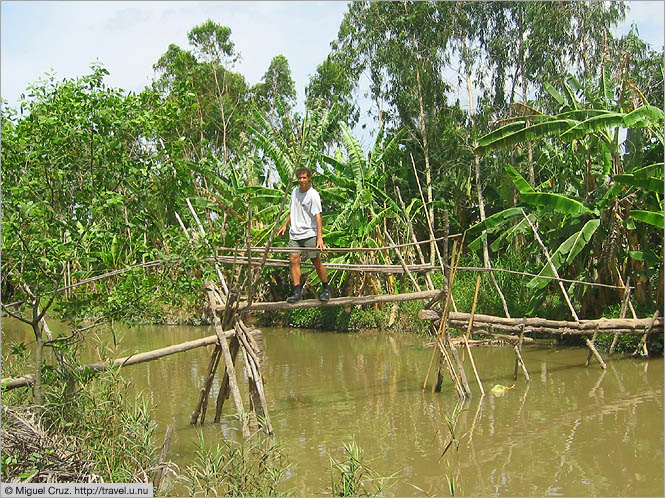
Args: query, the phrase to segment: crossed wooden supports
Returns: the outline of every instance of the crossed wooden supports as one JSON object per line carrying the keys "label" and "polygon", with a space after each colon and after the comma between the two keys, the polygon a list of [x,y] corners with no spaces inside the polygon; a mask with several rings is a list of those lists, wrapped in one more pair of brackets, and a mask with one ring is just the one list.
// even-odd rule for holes
{"label": "crossed wooden supports", "polygon": [[[225,400],[231,395],[241,422],[243,437],[247,439],[250,435],[250,426],[256,427],[257,420],[261,420],[264,430],[269,434],[273,434],[264,391],[262,370],[263,354],[263,344],[261,332],[255,329],[251,331],[245,324],[238,310],[237,296],[232,292],[228,294],[222,291],[211,281],[206,281],[205,288],[208,305],[212,313],[214,326],[218,340],[211,355],[203,387],[201,389],[199,399],[190,420],[190,424],[204,423],[206,414],[209,394],[220,361],[223,356],[225,369],[216,402],[215,422],[219,422]],[[245,411],[237,380],[235,362],[239,352],[241,352],[248,380],[250,408],[249,412]],[[234,329],[227,343],[225,329]]]}

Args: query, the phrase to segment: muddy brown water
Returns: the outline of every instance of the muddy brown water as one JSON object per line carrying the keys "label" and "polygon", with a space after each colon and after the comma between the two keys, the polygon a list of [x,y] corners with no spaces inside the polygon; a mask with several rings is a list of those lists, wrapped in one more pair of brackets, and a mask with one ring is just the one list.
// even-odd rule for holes
{"label": "muddy brown water", "polygon": [[[387,333],[334,333],[299,329],[263,328],[266,351],[265,372],[267,401],[276,436],[285,447],[291,465],[281,488],[298,496],[330,495],[330,458],[341,459],[344,445],[354,439],[363,450],[366,462],[383,477],[397,473],[393,485],[383,492],[389,496],[450,496],[448,479],[454,480],[456,496],[664,496],[663,358],[643,360],[607,356],[608,370],[602,370],[596,362],[585,368],[587,349],[563,348],[551,343],[524,346],[524,358],[532,380],[528,386],[522,376],[513,381],[514,355],[510,347],[473,347],[473,354],[487,393],[481,398],[471,370],[467,371],[474,395],[461,405],[454,432],[457,441],[441,456],[452,437],[445,418],[452,415],[458,402],[449,379],[445,379],[441,394],[421,390],[431,353],[421,337]],[[161,442],[167,424],[175,428],[168,456],[182,468],[192,462],[197,438],[196,429],[188,424],[207,367],[210,351],[202,348],[121,370],[135,392],[143,392],[151,401],[158,426],[157,439]],[[115,327],[115,335],[120,344],[112,356],[141,352],[199,338],[214,333],[210,327],[144,326],[128,328]],[[237,437],[238,425],[230,415],[235,411],[229,398],[222,423],[214,425],[214,397],[202,432],[208,442],[215,443],[222,437]],[[14,343],[31,341],[29,331],[14,320],[2,319],[2,351],[6,354]],[[82,362],[97,361],[100,348],[114,348],[109,331],[88,339],[91,346],[82,352]],[[495,384],[516,387],[499,397],[488,392]],[[247,407],[247,389],[243,379],[241,387]]]}

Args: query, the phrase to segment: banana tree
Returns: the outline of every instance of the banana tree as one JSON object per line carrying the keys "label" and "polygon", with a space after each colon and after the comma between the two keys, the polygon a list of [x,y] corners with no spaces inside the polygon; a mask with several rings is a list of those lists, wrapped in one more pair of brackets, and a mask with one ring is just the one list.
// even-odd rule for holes
{"label": "banana tree", "polygon": [[[507,119],[504,126],[480,138],[476,152],[482,154],[526,142],[543,141],[552,153],[549,163],[557,165],[548,180],[534,190],[510,165],[505,168],[519,193],[520,206],[498,212],[472,227],[470,234],[483,233],[470,246],[475,247],[490,234],[503,231],[492,243],[492,250],[498,250],[515,234],[530,230],[525,218],[514,222],[522,207],[544,230],[551,245],[557,245],[552,258],[557,269],[566,268],[571,277],[611,283],[619,282],[617,266],[631,266],[633,270],[662,271],[662,262],[646,261],[654,251],[645,247],[662,243],[662,236],[663,222],[662,208],[663,164],[631,165],[627,171],[621,154],[623,130],[641,130],[646,137],[663,147],[663,111],[643,101],[638,107],[630,104],[635,101],[615,99],[616,92],[606,70],[601,80],[595,88],[584,87],[572,77],[565,82],[561,93],[549,84],[545,87],[561,107],[556,116],[533,111],[529,116]],[[583,313],[598,314],[602,305],[610,301],[607,295],[599,296],[593,291],[582,301]],[[527,285],[537,291],[534,306],[542,300],[548,280],[534,277]],[[541,276],[552,276],[547,263],[540,271]],[[633,281],[644,282],[647,275],[637,275]],[[640,225],[645,228],[640,236],[635,228]],[[588,289],[580,285],[578,297]]]}
{"label": "banana tree", "polygon": [[[337,149],[334,156],[322,155],[324,169],[323,178],[326,186],[321,190],[322,198],[331,208],[324,216],[324,223],[329,229],[325,239],[330,245],[346,247],[378,247],[385,244],[384,219],[395,219],[394,224],[400,225],[400,207],[385,193],[386,177],[382,165],[386,157],[397,149],[402,134],[396,134],[384,143],[383,129],[379,130],[371,151],[366,156],[358,141],[347,126],[341,123],[341,139],[346,155]],[[357,253],[348,253],[332,257],[330,262],[348,263],[369,262],[368,256]],[[385,262],[385,254],[369,256],[381,259]],[[362,287],[368,281],[364,278]],[[372,281],[373,285],[377,285],[376,281]]]}

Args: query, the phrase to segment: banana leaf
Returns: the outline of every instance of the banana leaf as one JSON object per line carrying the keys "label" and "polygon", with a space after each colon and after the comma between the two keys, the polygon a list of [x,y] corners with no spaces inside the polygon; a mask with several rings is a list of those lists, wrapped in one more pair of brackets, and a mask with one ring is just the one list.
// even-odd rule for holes
{"label": "banana leaf", "polygon": [[534,190],[531,186],[513,166],[507,165],[505,170],[511,178],[516,187],[520,193],[530,192],[534,192]]}
{"label": "banana leaf", "polygon": [[[528,141],[555,136],[562,134],[579,124],[578,121],[563,119],[547,120],[525,128],[524,127],[508,133],[503,133],[490,137],[491,134],[482,137],[483,143],[476,148],[476,152],[482,154],[488,150],[493,150]],[[513,125],[509,125],[497,131],[504,130]]]}
{"label": "banana leaf", "polygon": [[637,177],[632,174],[620,174],[613,177],[616,182],[626,185],[637,187],[652,192],[663,193],[664,187],[663,178],[649,177],[645,178]]}
{"label": "banana leaf", "polygon": [[526,193],[520,193],[520,199],[526,204],[548,208],[561,213],[570,214],[591,214],[591,210],[578,201],[556,193],[524,192]]}
{"label": "banana leaf", "polygon": [[524,128],[525,122],[521,120],[509,124],[491,132],[483,136],[478,139],[478,143],[480,147],[484,147],[495,142],[496,141],[509,135],[516,131]]}
{"label": "banana leaf", "polygon": [[[522,220],[513,226],[503,231],[499,237],[489,246],[494,252],[498,251],[513,239],[513,237],[520,233],[524,233],[531,230],[526,218],[522,218]],[[526,216],[533,223],[536,217],[534,213],[532,213]]]}
{"label": "banana leaf", "polygon": [[569,141],[589,135],[597,131],[610,129],[618,127],[624,127],[624,118],[627,116],[621,113],[613,112],[592,117],[572,127],[568,130],[562,133],[559,137],[563,140]]}
{"label": "banana leaf", "polygon": [[522,208],[509,208],[495,213],[484,220],[474,225],[467,230],[467,236],[471,236],[481,230],[487,230],[488,232],[492,232],[501,226],[512,217],[521,214]]}
{"label": "banana leaf", "polygon": [[624,124],[626,128],[649,126],[649,125],[658,126],[662,126],[664,119],[664,114],[662,110],[654,106],[647,105],[636,109],[628,114],[624,116]]}
{"label": "banana leaf", "polygon": [[[557,249],[551,257],[552,263],[558,270],[562,265],[571,263],[587,244],[597,229],[600,223],[600,219],[595,219],[587,222],[582,229],[565,240]],[[550,279],[535,277],[527,283],[527,287],[531,289],[543,289],[550,281]],[[538,275],[553,277],[554,273],[548,262],[546,263],[541,270]]]}
{"label": "banana leaf", "polygon": [[641,177],[654,176],[662,179],[664,173],[663,169],[664,163],[660,162],[661,163],[656,163],[636,169],[630,172],[637,177]]}
{"label": "banana leaf", "polygon": [[662,212],[656,212],[640,210],[630,210],[630,217],[642,222],[655,226],[662,229],[664,228],[664,216]]}
{"label": "banana leaf", "polygon": [[562,106],[566,104],[566,100],[564,96],[549,83],[548,82],[544,82],[543,86],[544,86],[545,90]]}

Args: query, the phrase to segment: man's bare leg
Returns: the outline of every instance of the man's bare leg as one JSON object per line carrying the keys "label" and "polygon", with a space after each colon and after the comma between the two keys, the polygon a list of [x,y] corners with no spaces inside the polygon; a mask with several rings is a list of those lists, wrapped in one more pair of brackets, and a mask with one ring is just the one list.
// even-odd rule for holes
{"label": "man's bare leg", "polygon": [[302,289],[301,280],[302,276],[300,264],[300,254],[290,254],[289,263],[290,261],[290,272],[294,287],[294,293],[285,300],[290,303],[294,303],[302,299]]}
{"label": "man's bare leg", "polygon": [[316,257],[311,260],[322,283],[323,288],[318,298],[322,301],[328,301],[330,298],[330,291],[328,285],[327,271],[325,267],[322,263],[320,257]]}

